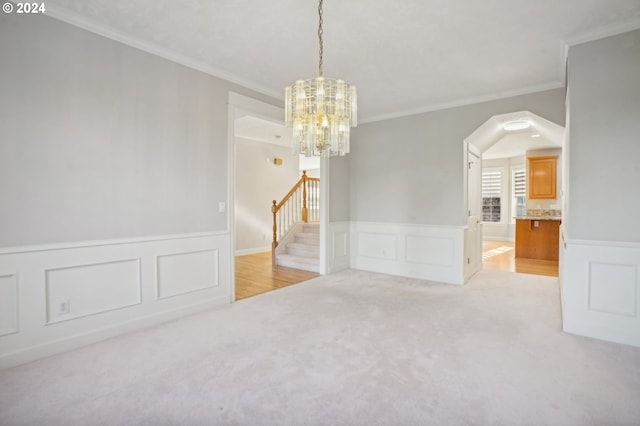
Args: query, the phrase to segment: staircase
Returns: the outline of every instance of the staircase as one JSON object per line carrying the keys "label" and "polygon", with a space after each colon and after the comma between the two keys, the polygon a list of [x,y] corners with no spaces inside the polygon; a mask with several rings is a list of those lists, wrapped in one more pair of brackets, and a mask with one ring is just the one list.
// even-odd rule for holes
{"label": "staircase", "polygon": [[300,232],[295,233],[293,242],[286,243],[286,253],[276,255],[276,264],[282,266],[319,273],[319,262],[320,258],[319,251],[320,232],[319,231],[319,223],[314,222],[304,223]]}
{"label": "staircase", "polygon": [[271,209],[273,220],[272,267],[282,266],[319,273],[320,269],[320,254],[319,209],[320,179],[306,176],[307,171],[303,171],[302,176],[285,197],[279,202],[273,199]]}

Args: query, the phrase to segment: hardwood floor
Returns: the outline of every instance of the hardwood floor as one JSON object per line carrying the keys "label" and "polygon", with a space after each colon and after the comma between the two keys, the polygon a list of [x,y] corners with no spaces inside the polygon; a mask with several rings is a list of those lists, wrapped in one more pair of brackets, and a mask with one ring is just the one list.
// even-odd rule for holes
{"label": "hardwood floor", "polygon": [[483,243],[483,269],[493,269],[539,275],[558,276],[558,261],[519,258],[515,258],[514,242],[496,241],[485,240]]}
{"label": "hardwood floor", "polygon": [[[272,268],[270,251],[251,255],[235,256],[235,263],[236,301],[273,290],[302,282],[319,276],[319,274],[280,266]],[[539,275],[558,276],[558,261],[515,258],[514,243],[502,241],[483,241],[483,268]]]}
{"label": "hardwood floor", "polygon": [[265,252],[256,254],[240,256],[235,256],[235,274],[236,300],[240,300],[246,298],[273,290],[302,282],[319,276],[319,274],[295,269],[278,266],[272,269],[271,252]]}

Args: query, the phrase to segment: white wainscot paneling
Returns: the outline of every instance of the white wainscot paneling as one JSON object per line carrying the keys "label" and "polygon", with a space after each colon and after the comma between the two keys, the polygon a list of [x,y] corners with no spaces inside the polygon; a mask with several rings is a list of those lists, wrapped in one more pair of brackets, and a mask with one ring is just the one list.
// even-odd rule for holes
{"label": "white wainscot paneling", "polygon": [[625,315],[633,317],[637,316],[637,304],[636,297],[638,284],[637,275],[637,265],[625,265],[595,262],[591,262],[589,270],[588,305],[588,309],[618,315]]}
{"label": "white wainscot paneling", "polygon": [[351,239],[354,243],[351,248],[351,268],[359,269],[461,285],[463,284],[463,259],[464,227],[455,227],[355,222],[351,227]]}
{"label": "white wainscot paneling", "polygon": [[229,232],[214,233],[151,237],[138,239],[101,241],[0,249],[0,368],[5,368],[89,344],[104,339],[164,322],[232,302],[231,264],[232,260]]}
{"label": "white wainscot paneling", "polygon": [[365,257],[373,259],[386,260],[397,260],[398,242],[398,236],[390,233],[372,232],[363,231],[358,234],[357,239],[358,255],[361,257]]}
{"label": "white wainscot paneling", "polygon": [[17,274],[8,274],[4,275],[0,274],[0,336],[19,332],[18,331],[18,293]]}
{"label": "white wainscot paneling", "polygon": [[100,263],[77,265],[45,270],[45,281],[47,301],[47,320],[49,324],[100,313],[120,308],[141,304],[140,259],[126,259]]}
{"label": "white wainscot paneling", "polygon": [[425,236],[415,235],[406,235],[406,257],[408,262],[420,263],[428,265],[447,266],[452,266],[454,261],[454,248],[455,242],[453,238],[445,238]]}
{"label": "white wainscot paneling", "polygon": [[330,238],[329,269],[329,273],[335,272],[349,268],[350,264],[350,236],[349,232],[350,226],[349,222],[333,222],[329,224],[330,230]]}
{"label": "white wainscot paneling", "polygon": [[573,241],[567,238],[563,230],[563,243],[561,247],[561,291],[563,314],[563,330],[570,333],[636,346],[640,346],[640,316],[638,310],[640,303],[640,286],[638,272],[640,264],[640,244],[590,241]]}
{"label": "white wainscot paneling", "polygon": [[214,249],[183,253],[177,253],[159,256],[157,259],[157,290],[158,298],[162,299],[171,297],[218,286],[218,265],[219,261],[218,250]]}

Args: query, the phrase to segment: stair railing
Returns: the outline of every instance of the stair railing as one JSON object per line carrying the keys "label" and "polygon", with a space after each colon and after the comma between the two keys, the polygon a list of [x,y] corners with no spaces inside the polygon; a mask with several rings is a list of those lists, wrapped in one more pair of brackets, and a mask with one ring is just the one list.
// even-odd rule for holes
{"label": "stair railing", "polygon": [[308,177],[304,169],[302,176],[299,180],[285,196],[280,202],[273,200],[271,209],[273,217],[272,263],[275,267],[276,261],[276,250],[278,243],[291,229],[296,223],[303,222],[305,223],[319,221],[319,197],[320,193],[319,178]]}

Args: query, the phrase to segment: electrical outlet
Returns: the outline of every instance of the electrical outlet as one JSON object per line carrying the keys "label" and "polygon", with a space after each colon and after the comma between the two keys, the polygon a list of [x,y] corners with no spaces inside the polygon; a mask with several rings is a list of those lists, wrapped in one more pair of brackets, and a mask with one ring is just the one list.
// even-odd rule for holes
{"label": "electrical outlet", "polygon": [[56,313],[59,315],[69,314],[70,312],[70,300],[68,299],[58,299],[56,305]]}

